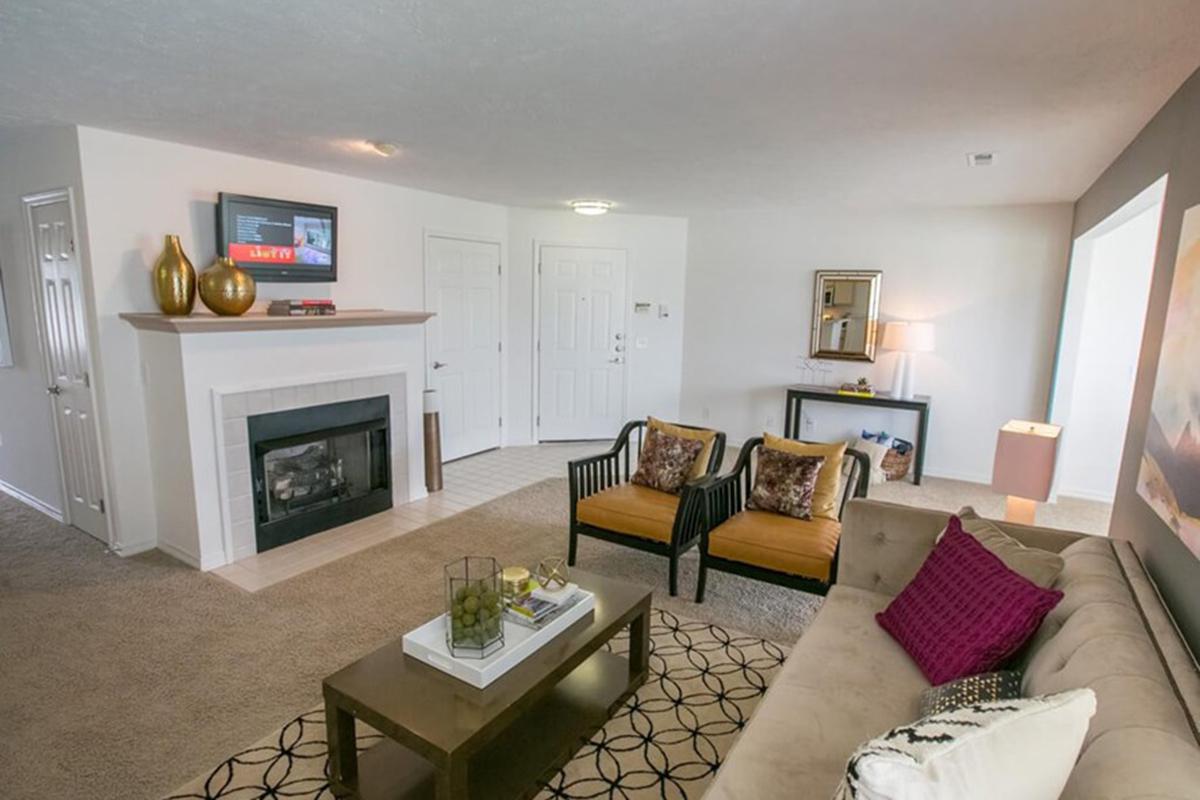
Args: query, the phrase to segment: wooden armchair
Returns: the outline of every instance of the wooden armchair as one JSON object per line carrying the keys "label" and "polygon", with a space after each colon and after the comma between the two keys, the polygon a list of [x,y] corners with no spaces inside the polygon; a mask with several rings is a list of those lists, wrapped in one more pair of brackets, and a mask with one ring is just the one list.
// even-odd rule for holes
{"label": "wooden armchair", "polygon": [[764,442],[760,436],[744,443],[732,471],[725,475],[707,479],[696,490],[703,498],[705,522],[701,539],[700,564],[695,602],[703,602],[707,570],[714,569],[822,595],[826,594],[835,577],[842,513],[850,497],[867,497],[870,463],[867,454],[847,448],[842,460],[842,477],[836,504],[837,521],[820,517],[804,520],[771,512],[745,509],[744,505],[753,488],[755,451]]}
{"label": "wooden armchair", "polygon": [[[677,593],[679,556],[698,543],[703,529],[703,495],[697,487],[702,481],[716,475],[724,458],[725,434],[716,432],[703,475],[687,482],[678,496],[628,482],[637,466],[631,455],[640,453],[647,423],[644,419],[626,423],[612,448],[605,453],[572,461],[568,465],[570,492],[569,565],[575,565],[578,537],[582,535],[665,556],[669,558],[669,592],[674,597]],[[675,427],[696,431],[707,429],[679,425]]]}

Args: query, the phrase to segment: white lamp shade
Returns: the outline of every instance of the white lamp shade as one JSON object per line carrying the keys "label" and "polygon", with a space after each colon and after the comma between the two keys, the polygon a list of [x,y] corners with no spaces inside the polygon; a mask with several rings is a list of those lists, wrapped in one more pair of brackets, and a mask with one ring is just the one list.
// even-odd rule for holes
{"label": "white lamp shade", "polygon": [[885,349],[906,352],[932,352],[934,348],[934,326],[927,322],[915,322],[893,321],[885,323],[880,346]]}

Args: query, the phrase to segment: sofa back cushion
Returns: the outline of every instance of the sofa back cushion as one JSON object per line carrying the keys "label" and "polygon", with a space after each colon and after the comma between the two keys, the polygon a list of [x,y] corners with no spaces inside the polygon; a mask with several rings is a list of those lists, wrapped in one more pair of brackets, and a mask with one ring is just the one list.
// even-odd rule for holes
{"label": "sofa back cushion", "polygon": [[1088,687],[1097,695],[1097,712],[1090,725],[1077,767],[1062,797],[1069,800],[1140,797],[1194,797],[1200,784],[1200,751],[1194,725],[1181,703],[1177,688],[1165,666],[1110,539],[1090,536],[1063,549],[1064,567],[1054,586],[1065,594],[1063,600],[1048,615],[1026,651],[1023,690],[1030,696]]}

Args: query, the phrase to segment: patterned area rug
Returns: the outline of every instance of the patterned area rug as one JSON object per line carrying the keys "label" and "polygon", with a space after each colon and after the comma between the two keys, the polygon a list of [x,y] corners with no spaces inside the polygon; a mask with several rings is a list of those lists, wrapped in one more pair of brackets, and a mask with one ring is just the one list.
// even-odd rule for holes
{"label": "patterned area rug", "polygon": [[[654,609],[651,633],[650,675],[643,685],[541,790],[539,798],[699,798],[786,657],[787,650],[773,642]],[[332,800],[335,796],[328,784],[323,707],[298,716],[275,733],[232,757],[169,796],[169,800],[250,800],[254,798],[303,798],[309,800]],[[361,752],[379,741],[380,735],[360,724],[357,743]],[[627,631],[614,639],[607,648],[622,655],[628,648]]]}

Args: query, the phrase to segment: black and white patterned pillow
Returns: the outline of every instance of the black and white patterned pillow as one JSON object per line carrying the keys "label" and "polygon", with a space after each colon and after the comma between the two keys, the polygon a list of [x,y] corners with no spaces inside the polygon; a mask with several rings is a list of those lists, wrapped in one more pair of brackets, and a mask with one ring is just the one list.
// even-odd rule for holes
{"label": "black and white patterned pillow", "polygon": [[862,800],[880,797],[919,797],[931,800],[1013,798],[1057,798],[1068,780],[1096,707],[1095,693],[1090,689],[1077,689],[1047,696],[972,704],[949,712],[931,715],[898,727],[859,746],[851,756],[833,800]]}
{"label": "black and white patterned pillow", "polygon": [[1021,672],[1009,670],[1003,670],[964,677],[931,687],[922,693],[919,714],[923,717],[955,710],[961,707],[980,703],[1001,700],[1013,700],[1021,697]]}

